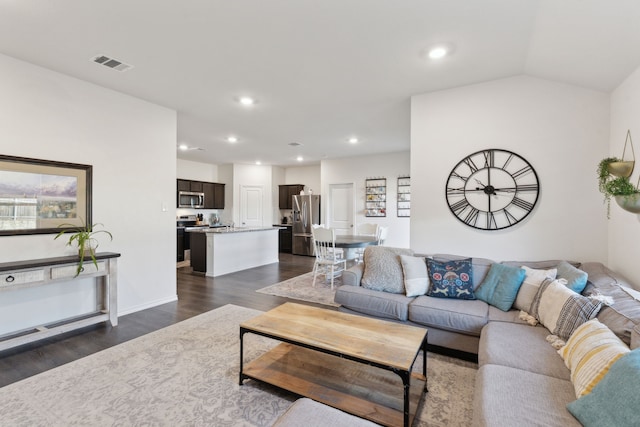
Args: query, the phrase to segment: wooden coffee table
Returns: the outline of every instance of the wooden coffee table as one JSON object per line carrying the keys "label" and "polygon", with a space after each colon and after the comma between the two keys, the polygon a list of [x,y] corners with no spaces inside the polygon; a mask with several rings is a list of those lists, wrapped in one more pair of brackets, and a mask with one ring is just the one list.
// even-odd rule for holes
{"label": "wooden coffee table", "polygon": [[[255,379],[387,426],[411,426],[423,395],[427,390],[426,363],[427,329],[293,303],[286,303],[274,309],[245,322],[240,325],[240,386],[245,379]],[[247,332],[275,339],[283,343],[254,360],[244,364],[244,337]],[[411,371],[421,349],[423,353],[422,374]]]}

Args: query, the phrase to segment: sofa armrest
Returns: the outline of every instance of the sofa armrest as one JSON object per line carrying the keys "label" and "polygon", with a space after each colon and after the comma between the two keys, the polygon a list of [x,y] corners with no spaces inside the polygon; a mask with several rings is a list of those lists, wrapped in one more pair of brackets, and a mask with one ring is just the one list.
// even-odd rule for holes
{"label": "sofa armrest", "polygon": [[360,286],[360,282],[362,278],[364,270],[364,263],[359,263],[342,272],[342,284],[345,285],[356,286]]}

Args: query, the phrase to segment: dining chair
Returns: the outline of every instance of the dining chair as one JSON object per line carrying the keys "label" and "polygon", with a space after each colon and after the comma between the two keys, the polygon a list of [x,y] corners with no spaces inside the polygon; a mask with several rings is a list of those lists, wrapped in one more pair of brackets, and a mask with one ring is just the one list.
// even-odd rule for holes
{"label": "dining chair", "polygon": [[314,241],[316,260],[313,269],[313,279],[312,286],[315,287],[316,278],[318,274],[324,275],[326,280],[330,279],[332,291],[333,290],[335,277],[341,274],[346,268],[346,260],[340,254],[336,252],[335,243],[335,230],[330,228],[320,227],[313,227],[312,232]]}
{"label": "dining chair", "polygon": [[389,227],[385,226],[381,226],[378,230],[378,237],[377,235],[378,241],[378,246],[380,246],[384,245],[384,243],[388,235],[388,231]]}
{"label": "dining chair", "polygon": [[[379,232],[379,228],[378,224],[366,223],[362,223],[357,228],[357,235],[370,236],[374,236],[377,240]],[[355,252],[356,254],[356,263],[363,262],[365,248],[357,248]]]}

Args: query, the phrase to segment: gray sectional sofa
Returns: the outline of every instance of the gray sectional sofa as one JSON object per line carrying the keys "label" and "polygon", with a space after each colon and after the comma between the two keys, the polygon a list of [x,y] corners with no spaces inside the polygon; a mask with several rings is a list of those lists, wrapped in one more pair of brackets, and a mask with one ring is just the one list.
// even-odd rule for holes
{"label": "gray sectional sofa", "polygon": [[[480,300],[459,300],[426,296],[408,297],[402,294],[369,289],[360,286],[367,262],[354,266],[343,273],[342,286],[337,289],[335,299],[342,311],[429,327],[429,344],[478,355],[479,368],[476,379],[474,402],[474,426],[577,426],[581,425],[566,408],[567,404],[576,400],[576,393],[570,377],[570,371],[557,351],[547,340],[550,331],[540,324],[534,327],[519,318],[520,311],[513,309],[505,312]],[[598,293],[613,296],[614,303],[601,309],[597,318],[620,336],[631,349],[640,347],[640,301],[619,296],[620,286],[632,287],[624,278],[599,263],[572,263],[588,274],[588,284],[583,293]],[[472,258],[474,289],[481,284],[494,261],[478,258]],[[524,265],[538,269],[553,268],[559,261],[515,262],[504,263],[516,266]],[[432,255],[434,260],[445,261],[465,258],[458,255]]]}

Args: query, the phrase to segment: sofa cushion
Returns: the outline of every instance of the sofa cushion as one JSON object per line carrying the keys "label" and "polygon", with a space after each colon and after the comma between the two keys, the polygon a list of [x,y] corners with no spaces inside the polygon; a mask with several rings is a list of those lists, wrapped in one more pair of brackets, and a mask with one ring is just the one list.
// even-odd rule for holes
{"label": "sofa cushion", "polygon": [[511,309],[525,277],[525,270],[521,268],[495,263],[491,267],[484,280],[475,292],[477,298],[482,300],[493,306],[494,306],[505,312]]}
{"label": "sofa cushion", "polygon": [[516,323],[523,324],[527,324],[526,321],[519,318],[520,312],[521,311],[513,309],[505,312],[493,306],[489,306],[488,319],[489,322],[495,321],[504,322]]}
{"label": "sofa cushion", "polygon": [[470,300],[475,300],[473,285],[473,276],[472,272],[471,259],[453,260],[445,262],[441,262],[430,259],[426,260],[430,283],[430,286],[427,295],[439,298],[450,298]]}
{"label": "sofa cushion", "polygon": [[610,330],[596,319],[590,321],[586,322],[576,329],[567,342],[558,352],[564,360],[566,365],[571,371],[571,380],[574,386],[577,398],[589,393],[598,382],[603,378],[615,361],[631,350]]}
{"label": "sofa cushion", "polygon": [[640,349],[636,349],[617,360],[603,379],[594,387],[593,391],[574,402],[568,403],[567,408],[585,427],[615,426],[638,426],[638,408],[640,408],[640,393],[638,393],[638,384],[640,384]]}
{"label": "sofa cushion", "polygon": [[419,296],[409,305],[409,320],[416,323],[427,326],[470,335],[479,336],[483,326],[487,323],[488,306],[485,302],[477,300],[464,300],[437,298],[426,296]]}
{"label": "sofa cushion", "polygon": [[424,257],[409,256],[405,255],[400,255],[400,259],[403,271],[405,292],[407,297],[412,297],[426,294],[429,286],[429,281],[426,262]]}
{"label": "sofa cushion", "polygon": [[[495,262],[489,259],[479,258],[472,258],[472,267],[473,285],[474,291],[484,279],[490,268]],[[453,260],[462,260],[470,257],[448,254],[436,254],[431,257],[436,261],[443,262],[447,262]]]}
{"label": "sofa cushion", "polygon": [[599,321],[606,325],[621,339],[629,346],[631,342],[631,332],[636,326],[640,324],[640,301],[637,297],[637,292],[618,283],[613,283],[601,284],[597,288],[591,281],[582,293],[585,295],[600,294],[612,297],[614,302],[609,306],[603,306],[597,317]]}
{"label": "sofa cushion", "polygon": [[400,262],[399,255],[413,255],[412,249],[395,248],[379,246],[369,246],[365,249],[364,256],[364,262],[365,266],[361,284],[364,288],[398,294],[405,294],[402,267]]}
{"label": "sofa cushion", "polygon": [[585,287],[587,283],[588,274],[585,272],[573,266],[566,261],[563,261],[557,265],[557,278],[561,278],[567,280],[566,286],[575,292],[581,293]]}
{"label": "sofa cushion", "polygon": [[602,305],[601,302],[592,300],[577,293],[565,286],[562,280],[546,280],[540,287],[532,304],[530,314],[534,316],[546,327],[554,334],[565,340],[568,339],[578,326],[596,316]]}
{"label": "sofa cushion", "polygon": [[474,401],[474,426],[516,426],[579,427],[580,423],[568,412],[565,406],[575,398],[573,387],[569,381],[504,366],[492,365],[485,365],[479,368],[476,378]]}
{"label": "sofa cushion", "polygon": [[336,289],[334,301],[351,310],[373,316],[390,319],[405,321],[408,319],[408,308],[409,304],[413,299],[401,294],[392,294],[353,286],[343,285]]}
{"label": "sofa cushion", "polygon": [[528,325],[502,322],[490,322],[482,331],[479,345],[478,360],[480,366],[489,364],[507,366],[565,380],[570,380],[570,372],[554,348],[546,342],[546,337],[550,332],[542,326],[532,327]]}
{"label": "sofa cushion", "polygon": [[515,301],[513,305],[515,309],[526,311],[524,312],[529,312],[533,300],[540,286],[545,279],[555,279],[557,274],[557,268],[545,269],[537,269],[531,268],[525,265],[520,266],[525,272],[525,278],[519,290]]}

